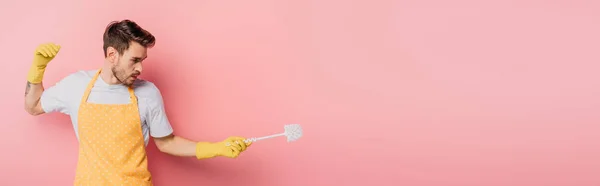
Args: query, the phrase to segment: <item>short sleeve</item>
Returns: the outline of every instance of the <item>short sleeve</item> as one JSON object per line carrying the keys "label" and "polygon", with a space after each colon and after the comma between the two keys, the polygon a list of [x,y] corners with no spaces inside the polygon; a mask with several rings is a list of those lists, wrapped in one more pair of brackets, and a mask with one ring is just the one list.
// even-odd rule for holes
{"label": "short sleeve", "polygon": [[59,112],[65,114],[69,115],[68,103],[69,95],[67,91],[74,82],[73,74],[62,79],[55,84],[49,87],[45,88],[41,96],[40,101],[41,106],[45,113]]}
{"label": "short sleeve", "polygon": [[162,96],[159,90],[156,86],[153,86],[154,90],[150,97],[149,96],[148,103],[149,115],[147,119],[147,125],[149,126],[150,134],[153,137],[158,138],[167,136],[173,133],[173,130],[166,113],[165,110]]}

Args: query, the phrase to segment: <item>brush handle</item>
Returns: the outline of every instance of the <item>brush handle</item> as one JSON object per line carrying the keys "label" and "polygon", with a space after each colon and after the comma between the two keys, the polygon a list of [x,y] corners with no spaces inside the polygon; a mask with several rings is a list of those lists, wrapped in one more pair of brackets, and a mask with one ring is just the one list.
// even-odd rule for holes
{"label": "brush handle", "polygon": [[[281,134],[277,134],[266,136],[255,138],[249,138],[243,141],[247,143],[250,142],[256,142],[256,141],[268,139],[277,137],[281,136],[285,136],[285,133],[279,133]],[[230,144],[228,143],[225,145],[229,146]]]}
{"label": "brush handle", "polygon": [[246,142],[251,141],[255,142],[261,140],[273,138],[281,136],[285,136],[285,133],[279,133],[281,134],[276,134],[262,137],[254,138],[252,138],[245,140]]}

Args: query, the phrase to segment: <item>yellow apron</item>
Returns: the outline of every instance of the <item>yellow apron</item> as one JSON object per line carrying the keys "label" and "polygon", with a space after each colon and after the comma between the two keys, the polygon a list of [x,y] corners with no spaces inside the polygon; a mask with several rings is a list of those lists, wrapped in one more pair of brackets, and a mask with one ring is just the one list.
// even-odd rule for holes
{"label": "yellow apron", "polygon": [[86,185],[102,186],[107,185],[148,186],[152,186],[151,174],[147,168],[147,158],[145,148],[145,142],[142,134],[137,99],[131,86],[129,90],[131,101],[127,104],[104,104],[88,103],[87,100],[94,84],[99,76],[101,70],[98,71],[89,84],[82,98],[78,114],[79,153],[74,185]]}

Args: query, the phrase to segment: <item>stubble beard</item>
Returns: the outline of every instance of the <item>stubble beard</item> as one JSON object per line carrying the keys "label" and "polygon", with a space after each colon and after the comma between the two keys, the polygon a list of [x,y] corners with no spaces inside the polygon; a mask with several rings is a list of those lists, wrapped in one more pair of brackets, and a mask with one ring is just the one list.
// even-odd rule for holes
{"label": "stubble beard", "polygon": [[131,86],[133,82],[131,83],[127,82],[127,80],[130,76],[131,75],[127,75],[124,70],[120,70],[116,68],[120,63],[119,61],[116,65],[111,68],[113,75],[120,83],[127,86]]}

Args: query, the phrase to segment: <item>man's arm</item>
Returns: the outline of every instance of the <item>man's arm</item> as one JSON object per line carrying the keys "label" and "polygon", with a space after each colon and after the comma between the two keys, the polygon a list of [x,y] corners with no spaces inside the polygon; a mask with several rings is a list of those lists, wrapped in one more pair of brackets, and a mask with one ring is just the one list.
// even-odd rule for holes
{"label": "man's arm", "polygon": [[234,158],[238,157],[240,153],[246,150],[251,144],[251,142],[245,143],[244,142],[245,139],[241,137],[230,137],[224,141],[218,142],[195,142],[188,139],[171,134],[165,137],[159,138],[154,138],[158,149],[162,152],[172,155],[177,156],[190,157],[194,156],[198,159],[202,159],[211,158],[218,156],[223,156],[227,157]]}
{"label": "man's arm", "polygon": [[25,96],[25,110],[30,114],[34,116],[40,115],[45,113],[41,106],[40,98],[44,90],[43,84],[42,83],[38,83],[34,84],[27,81],[26,85]]}
{"label": "man's arm", "polygon": [[237,157],[242,152],[246,150],[250,143],[244,143],[245,138],[237,137],[230,137],[220,142],[196,142],[173,134],[173,130],[170,123],[165,110],[162,96],[159,89],[154,84],[148,84],[152,87],[150,98],[147,103],[149,108],[147,123],[150,129],[150,135],[155,139],[155,143],[160,151],[171,155],[180,156],[194,156],[198,159],[213,158],[211,157],[222,156],[233,158]]}
{"label": "man's arm", "polygon": [[27,81],[25,93],[25,103],[24,107],[27,112],[32,115],[39,115],[44,113],[40,101],[44,88],[42,82],[47,64],[56,56],[59,51],[61,47],[58,45],[51,43],[46,43],[38,46],[34,52],[34,58],[27,75]]}

